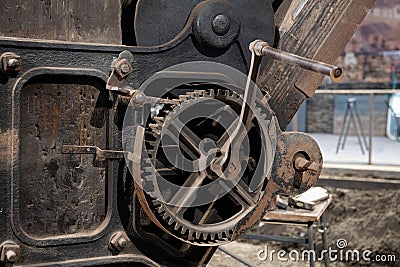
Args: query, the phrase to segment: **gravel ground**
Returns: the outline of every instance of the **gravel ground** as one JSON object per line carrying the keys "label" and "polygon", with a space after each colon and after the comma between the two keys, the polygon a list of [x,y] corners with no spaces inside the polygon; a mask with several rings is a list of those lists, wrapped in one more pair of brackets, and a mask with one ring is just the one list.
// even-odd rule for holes
{"label": "gravel ground", "polygon": [[[369,250],[373,253],[369,256],[372,260],[377,255],[384,257],[396,256],[396,261],[384,262],[346,261],[333,261],[330,266],[338,267],[351,266],[400,266],[400,190],[385,190],[369,191],[338,189],[328,189],[333,195],[333,201],[327,211],[328,231],[328,246],[337,250],[337,241],[344,238],[348,244],[342,251],[355,250],[360,251],[360,259],[363,251]],[[272,248],[278,251],[282,249],[288,253],[294,250],[301,252],[308,248],[304,245],[284,243],[238,240],[223,247],[246,259],[255,266],[309,266],[308,261],[290,261],[284,262],[277,259],[277,254],[272,262],[268,259],[264,261],[258,259],[257,252],[266,248],[271,252]],[[262,234],[284,235],[294,237],[304,236],[307,228],[299,226],[265,225],[254,229],[253,233]],[[208,267],[232,267],[244,265],[218,250],[209,263]],[[322,241],[320,235],[315,230],[316,246],[316,252],[322,250]],[[317,261],[316,266],[324,266],[322,261]],[[284,257],[288,259],[288,254]]]}

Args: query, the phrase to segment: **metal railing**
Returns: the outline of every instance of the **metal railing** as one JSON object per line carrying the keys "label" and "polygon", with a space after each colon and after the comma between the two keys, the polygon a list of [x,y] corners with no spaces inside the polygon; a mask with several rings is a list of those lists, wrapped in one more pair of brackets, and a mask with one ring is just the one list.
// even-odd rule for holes
{"label": "metal railing", "polygon": [[315,92],[317,94],[322,94],[345,95],[369,95],[369,135],[368,164],[372,166],[372,147],[374,132],[374,111],[375,95],[380,94],[388,95],[400,92],[399,88],[395,90],[393,89],[320,89]]}

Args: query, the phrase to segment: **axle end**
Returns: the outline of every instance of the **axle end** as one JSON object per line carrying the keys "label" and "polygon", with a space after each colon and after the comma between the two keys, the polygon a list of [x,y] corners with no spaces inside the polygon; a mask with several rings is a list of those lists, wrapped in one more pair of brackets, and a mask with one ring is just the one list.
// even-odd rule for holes
{"label": "axle end", "polygon": [[330,72],[329,77],[330,75],[330,79],[334,82],[338,82],[341,81],[344,76],[344,72],[343,68],[339,67],[334,67]]}

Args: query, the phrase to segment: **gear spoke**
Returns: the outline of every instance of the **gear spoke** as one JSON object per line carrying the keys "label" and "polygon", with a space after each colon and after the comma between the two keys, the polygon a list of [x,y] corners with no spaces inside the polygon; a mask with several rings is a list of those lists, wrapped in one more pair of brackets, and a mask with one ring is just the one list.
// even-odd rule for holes
{"label": "gear spoke", "polygon": [[176,214],[180,213],[182,214],[194,201],[196,197],[197,192],[207,176],[203,171],[199,173],[192,173],[187,179],[182,186],[176,193],[169,202],[170,205],[175,206],[174,211]]}
{"label": "gear spoke", "polygon": [[229,190],[228,194],[232,197],[241,205],[243,209],[246,209],[255,205],[256,203],[253,198],[250,194],[247,186],[244,182],[240,180],[234,187],[231,183],[233,182],[227,181],[222,182],[222,185],[228,192]]}
{"label": "gear spoke", "polygon": [[201,154],[201,150],[200,152],[199,146],[201,139],[191,130],[182,123],[182,121],[177,118],[171,124],[179,134],[180,139],[187,145],[189,149],[190,149],[200,156]]}
{"label": "gear spoke", "polygon": [[199,158],[201,156],[200,151],[198,148],[193,150],[189,147],[188,147],[187,143],[180,142],[178,135],[178,134],[175,133],[170,130],[172,129],[168,129],[165,134],[169,136],[174,143],[174,144],[163,145],[164,148],[169,147],[167,146],[174,147],[177,149],[179,149],[179,147],[188,155],[191,160],[195,160]]}

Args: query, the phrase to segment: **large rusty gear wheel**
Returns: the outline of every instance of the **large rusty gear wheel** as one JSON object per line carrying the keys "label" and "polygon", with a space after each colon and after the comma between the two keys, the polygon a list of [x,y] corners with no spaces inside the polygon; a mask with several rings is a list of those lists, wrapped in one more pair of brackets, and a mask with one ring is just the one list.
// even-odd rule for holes
{"label": "large rusty gear wheel", "polygon": [[[181,95],[179,105],[164,106],[157,116],[153,116],[147,124],[145,138],[147,157],[144,157],[142,168],[142,182],[146,188],[147,201],[154,214],[165,229],[177,238],[196,245],[219,245],[231,241],[247,227],[249,217],[255,218],[252,212],[262,197],[268,180],[267,176],[275,153],[275,126],[272,115],[267,108],[256,107],[254,111],[255,115],[252,127],[246,131],[251,149],[246,155],[240,155],[240,161],[243,169],[242,176],[237,178],[237,185],[228,180],[221,180],[219,184],[226,189],[222,196],[217,193],[214,201],[208,204],[191,207],[181,207],[160,201],[160,196],[168,198],[169,191],[160,189],[157,177],[161,177],[172,183],[182,187],[189,188],[207,184],[218,179],[217,175],[208,169],[202,173],[190,172],[176,168],[176,164],[170,162],[165,155],[165,149],[176,149],[176,155],[180,150],[186,156],[194,160],[197,156],[189,150],[190,146],[176,127],[177,124],[184,124],[186,133],[197,136],[199,140],[211,140],[217,142],[226,131],[219,123],[222,116],[231,125],[240,113],[242,100],[239,95],[229,90],[214,89],[206,91],[200,90]],[[167,128],[171,134],[180,137],[179,147],[171,148],[162,143],[162,133]],[[198,114],[193,114],[193,107],[209,104],[210,116],[191,119]],[[254,176],[260,176],[260,172],[263,177],[259,181],[258,186],[250,192],[249,188]],[[181,199],[188,199],[187,195],[177,190],[175,198],[180,195],[178,202],[182,205]],[[222,105],[216,105],[215,99]],[[266,147],[260,144],[269,143]],[[174,199],[173,195],[168,199]]]}

